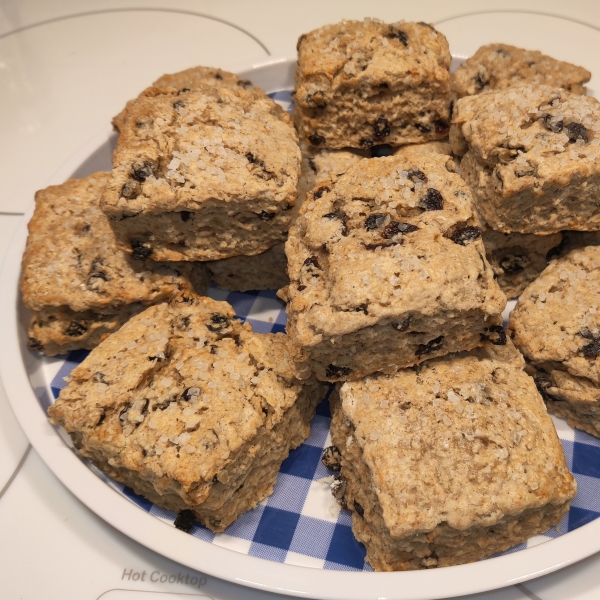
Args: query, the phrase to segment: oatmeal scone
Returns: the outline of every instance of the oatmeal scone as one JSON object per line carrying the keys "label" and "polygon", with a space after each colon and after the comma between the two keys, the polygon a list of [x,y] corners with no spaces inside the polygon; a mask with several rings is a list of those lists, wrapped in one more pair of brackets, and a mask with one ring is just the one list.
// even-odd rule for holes
{"label": "oatmeal scone", "polygon": [[483,227],[482,237],[486,253],[486,257],[494,272],[499,286],[509,299],[518,297],[529,284],[546,268],[550,251],[558,248],[562,241],[562,233],[556,233],[545,236],[515,233],[507,234]]}
{"label": "oatmeal scone", "polygon": [[487,91],[504,89],[520,84],[545,85],[562,88],[569,92],[585,96],[586,90],[585,84],[591,79],[591,73],[585,68],[555,59],[540,52],[523,49],[509,45],[496,43],[480,47],[474,55],[466,60],[450,77],[453,100]]}
{"label": "oatmeal scone", "polygon": [[538,278],[525,289],[511,315],[509,323],[510,336],[535,373],[536,382],[546,401],[549,411],[561,417],[566,417],[570,425],[600,438],[600,246],[590,246],[574,250],[565,256],[552,262]]}
{"label": "oatmeal scone", "polygon": [[300,37],[298,43],[298,54],[294,98],[294,117],[301,141],[318,147],[339,148],[366,148],[383,143],[395,146],[443,138],[447,135],[450,107],[449,69],[451,58],[446,38],[429,24],[403,22],[387,24],[375,19],[348,21],[322,27]]}
{"label": "oatmeal scone", "polygon": [[109,218],[122,248],[129,252],[143,252],[154,260],[216,260],[233,256],[258,254],[285,240],[296,198],[296,191],[300,168],[300,149],[289,115],[263,92],[256,89],[203,87],[188,91],[153,88],[147,90],[129,106],[113,158],[113,170],[101,202],[101,208]]}
{"label": "oatmeal scone", "polygon": [[429,361],[417,369],[401,369],[390,375],[379,374],[341,385],[339,401],[333,403],[332,440],[341,455],[341,476],[336,494],[352,513],[352,528],[357,539],[366,545],[368,562],[378,571],[407,570],[450,566],[476,561],[505,550],[559,524],[576,492],[576,482],[567,467],[560,440],[532,379],[523,371],[524,360],[508,340],[506,346],[490,346]]}
{"label": "oatmeal scone", "polygon": [[450,135],[453,151],[462,156],[461,173],[471,188],[479,211],[490,227],[497,231],[540,234],[549,234],[568,229],[588,231],[600,229],[600,207],[596,200],[597,188],[600,184],[600,103],[593,97],[575,95],[558,88],[525,85],[521,87],[461,98],[455,105]]}
{"label": "oatmeal scone", "polygon": [[112,230],[106,217],[99,208],[100,198],[110,173],[98,172],[81,179],[72,179],[60,185],[49,187],[36,193],[36,207],[28,227],[29,233],[22,261],[21,293],[25,306],[34,312],[29,329],[29,346],[51,356],[79,348],[93,348],[107,335],[115,331],[133,315],[143,310],[149,305],[162,302],[178,291],[191,290],[204,294],[209,284],[209,272],[202,263],[165,263],[155,262],[135,253],[130,256],[119,250]]}
{"label": "oatmeal scone", "polygon": [[183,293],[165,303],[151,307],[135,317],[96,348],[71,372],[70,380],[49,412],[52,424],[66,428],[81,456],[89,459],[112,478],[123,483],[161,507],[178,512],[189,511],[202,524],[214,531],[221,531],[271,493],[283,459],[309,435],[311,418],[326,389],[313,378],[302,382],[297,381],[284,334],[252,334],[251,327],[236,320],[230,304]]}
{"label": "oatmeal scone", "polygon": [[447,155],[417,153],[362,160],[335,181],[315,188],[304,203],[286,242],[290,285],[278,293],[287,303],[288,322],[287,330],[294,342],[297,360],[307,362],[320,380],[358,379],[370,373],[416,364],[433,357],[478,346],[491,340],[496,341],[502,330],[500,316],[506,301],[486,260],[480,229],[476,226],[469,190],[460,177],[446,168]]}
{"label": "oatmeal scone", "polygon": [[[171,74],[165,74],[152,83],[150,87],[163,88],[167,87],[176,89],[178,91],[183,91],[207,85],[215,87],[242,87],[246,89],[252,87],[252,83],[246,79],[242,79],[233,73],[216,68],[198,66]],[[122,131],[125,121],[125,116],[128,109],[134,102],[132,99],[121,112],[113,118],[112,123],[114,129],[118,132]]]}

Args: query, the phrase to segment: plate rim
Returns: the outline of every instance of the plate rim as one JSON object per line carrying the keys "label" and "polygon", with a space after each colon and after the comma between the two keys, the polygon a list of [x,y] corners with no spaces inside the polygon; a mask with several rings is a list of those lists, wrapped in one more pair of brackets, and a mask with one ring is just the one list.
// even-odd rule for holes
{"label": "plate rim", "polygon": [[[35,450],[53,473],[79,500],[110,525],[151,550],[190,568],[214,577],[267,592],[325,600],[362,600],[368,598],[407,600],[430,600],[484,592],[527,581],[573,564],[600,550],[600,518],[560,537],[519,552],[464,565],[429,570],[380,573],[325,570],[280,563],[246,555],[215,545],[181,532],[144,511],[114,490],[90,470],[49,423],[34,391],[22,352],[29,352],[23,345],[23,333],[19,331],[18,313],[20,302],[19,284],[21,259],[27,236],[27,224],[33,213],[33,202],[22,219],[12,239],[0,272],[0,337],[4,342],[4,351],[0,363],[0,376],[13,411]],[[108,127],[75,152],[53,176],[48,185],[66,180],[86,158],[108,141],[111,131]],[[279,57],[235,69],[241,76],[249,76],[258,69],[289,68],[294,58]]]}

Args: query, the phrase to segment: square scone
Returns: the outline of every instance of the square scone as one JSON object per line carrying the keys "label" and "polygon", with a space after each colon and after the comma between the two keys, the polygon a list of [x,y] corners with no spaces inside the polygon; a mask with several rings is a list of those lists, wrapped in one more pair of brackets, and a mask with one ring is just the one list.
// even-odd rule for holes
{"label": "square scone", "polygon": [[448,132],[450,112],[450,83],[449,68],[451,60],[447,39],[429,24],[403,22],[387,24],[375,19],[348,21],[322,27],[299,37],[294,100],[294,119],[302,142],[318,147],[341,148],[347,147],[367,149],[374,145],[386,143],[395,146],[444,138]]}
{"label": "square scone", "polygon": [[72,179],[60,185],[49,187],[36,193],[36,207],[28,227],[29,233],[22,263],[21,291],[24,305],[34,313],[29,330],[29,346],[50,356],[81,348],[93,348],[105,337],[116,330],[132,316],[142,311],[149,305],[163,302],[179,291],[188,290],[203,294],[210,284],[208,269],[201,263],[182,262],[176,263],[156,262],[136,254],[129,256],[118,248],[115,237],[106,217],[99,208],[99,202],[110,173],[98,172],[81,179]]}
{"label": "square scone", "polygon": [[591,73],[585,68],[555,59],[540,52],[528,50],[505,44],[496,43],[482,46],[455,71],[450,76],[453,99],[494,90],[504,89],[521,84],[545,85],[562,88],[569,92],[585,96],[586,90],[585,84],[591,79]]}
{"label": "square scone", "polygon": [[62,426],[70,435],[81,456],[89,459],[101,470],[163,508],[182,514],[184,521],[192,517],[218,533],[271,493],[283,459],[308,436],[316,405],[324,397],[326,389],[313,378],[302,382],[297,381],[284,334],[253,334],[249,325],[241,325],[229,304],[190,294],[180,294],[168,302],[148,308],[93,350],[87,358],[71,372],[68,384],[48,412],[53,425]]}
{"label": "square scone", "polygon": [[472,190],[478,210],[492,229],[506,233],[516,232],[546,235],[568,229],[589,231],[600,229],[600,208],[596,200],[596,190],[600,182],[600,103],[594,97],[575,95],[562,89],[543,86],[524,85],[519,87],[462,98],[457,102],[454,110],[450,135],[453,151],[462,156],[461,173]]}
{"label": "square scone", "polygon": [[567,419],[569,424],[600,438],[600,246],[589,246],[571,251],[567,255],[552,262],[537,279],[525,289],[510,317],[509,328],[511,338],[526,358],[550,412]]}
{"label": "square scone", "polygon": [[129,104],[113,158],[113,170],[101,202],[101,208],[108,217],[123,251],[142,253],[154,260],[176,261],[180,260],[197,261],[217,260],[233,256],[258,254],[285,240],[296,198],[296,190],[300,169],[300,153],[296,134],[288,114],[261,90],[208,86],[187,91],[170,88],[150,88]]}
{"label": "square scone", "polygon": [[415,369],[400,369],[391,375],[376,375],[341,385],[339,402],[334,402],[331,437],[341,456],[341,471],[336,494],[352,513],[352,526],[355,537],[366,546],[368,561],[377,572],[442,567],[477,561],[507,549],[549,529],[560,522],[576,492],[576,482],[566,466],[564,453],[556,431],[533,381],[524,371],[524,360],[508,340],[506,346],[491,346],[432,360]]}
{"label": "square scone", "polygon": [[483,227],[482,237],[486,252],[486,257],[494,272],[499,286],[509,299],[518,297],[529,284],[536,279],[546,267],[551,256],[558,251],[562,241],[562,233],[557,233],[544,236],[517,233],[507,234]]}
{"label": "square scone", "polygon": [[501,313],[506,301],[487,262],[469,191],[463,180],[453,171],[454,163],[448,156],[432,153],[404,153],[399,156],[365,159],[350,168],[334,182],[317,187],[309,194],[289,235],[286,247],[290,285],[279,292],[287,304],[288,332],[295,344],[295,354],[299,362],[306,361],[319,379],[332,381],[361,378],[376,371],[388,372],[399,366],[410,366],[436,356],[472,348],[491,341],[498,341],[503,333]]}

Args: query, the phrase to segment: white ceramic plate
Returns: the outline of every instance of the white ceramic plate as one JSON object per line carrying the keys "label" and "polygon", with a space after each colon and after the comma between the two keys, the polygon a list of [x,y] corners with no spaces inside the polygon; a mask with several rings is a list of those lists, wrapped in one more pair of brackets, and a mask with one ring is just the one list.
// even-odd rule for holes
{"label": "white ceramic plate", "polygon": [[[149,548],[189,567],[219,578],[266,591],[326,600],[356,600],[370,598],[385,598],[401,600],[420,600],[469,594],[515,584],[554,571],[584,558],[600,550],[600,519],[551,541],[519,552],[472,564],[433,570],[396,573],[376,573],[328,571],[271,562],[206,543],[169,526],[140,509],[103,482],[86,466],[48,423],[39,399],[48,393],[50,379],[57,370],[58,361],[39,359],[26,348],[27,314],[22,310],[18,290],[20,263],[27,236],[26,224],[32,215],[33,207],[25,217],[10,247],[0,277],[0,337],[3,343],[0,372],[8,397],[20,423],[35,448],[53,472],[83,503],[117,529]],[[105,167],[110,145],[110,133],[108,129],[79,151],[48,184],[61,183],[70,176]],[[238,72],[269,92],[292,87],[295,59],[281,59]],[[546,32],[539,32],[540,41],[527,43],[498,31],[494,38],[486,37],[483,42],[503,40],[529,47],[538,47],[557,56],[565,56],[547,48]],[[465,47],[462,52],[456,50],[453,38],[457,38],[456,23],[449,22],[440,27],[449,37],[456,54],[461,57],[472,53],[473,47]],[[483,21],[490,26],[498,16],[482,15]],[[600,37],[595,31],[594,44],[600,51]],[[467,19],[469,28],[477,25],[470,15]],[[579,62],[591,67],[588,60]]]}

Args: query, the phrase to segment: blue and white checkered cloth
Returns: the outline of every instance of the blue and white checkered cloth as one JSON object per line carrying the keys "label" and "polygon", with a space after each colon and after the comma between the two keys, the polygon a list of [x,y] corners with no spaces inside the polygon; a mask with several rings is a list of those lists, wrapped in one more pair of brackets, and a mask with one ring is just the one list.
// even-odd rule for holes
{"label": "blue and white checkered cloth", "polygon": [[[242,553],[279,562],[324,569],[369,571],[373,569],[365,562],[365,549],[352,535],[350,513],[336,507],[327,482],[319,481],[334,475],[319,462],[323,449],[331,444],[329,433],[330,417],[328,401],[324,400],[319,406],[311,425],[311,436],[283,462],[273,494],[253,510],[245,514],[222,534],[216,534],[196,523],[190,534],[211,543],[232,549]],[[545,534],[532,539],[507,551],[511,553],[555,538],[581,526],[600,516],[600,440],[580,431],[573,430],[561,419],[554,419],[566,456],[568,466],[577,479],[579,491],[562,523]],[[211,287],[209,294],[213,299],[230,302],[240,320],[250,322],[257,333],[284,332],[286,317],[283,304],[271,290],[242,293],[227,291]],[[177,515],[156,506],[127,487],[113,481],[90,465],[93,470],[108,484],[141,508],[154,516],[172,524]],[[65,384],[63,378],[87,355],[87,351],[71,352],[52,382],[51,387],[55,399]]]}

